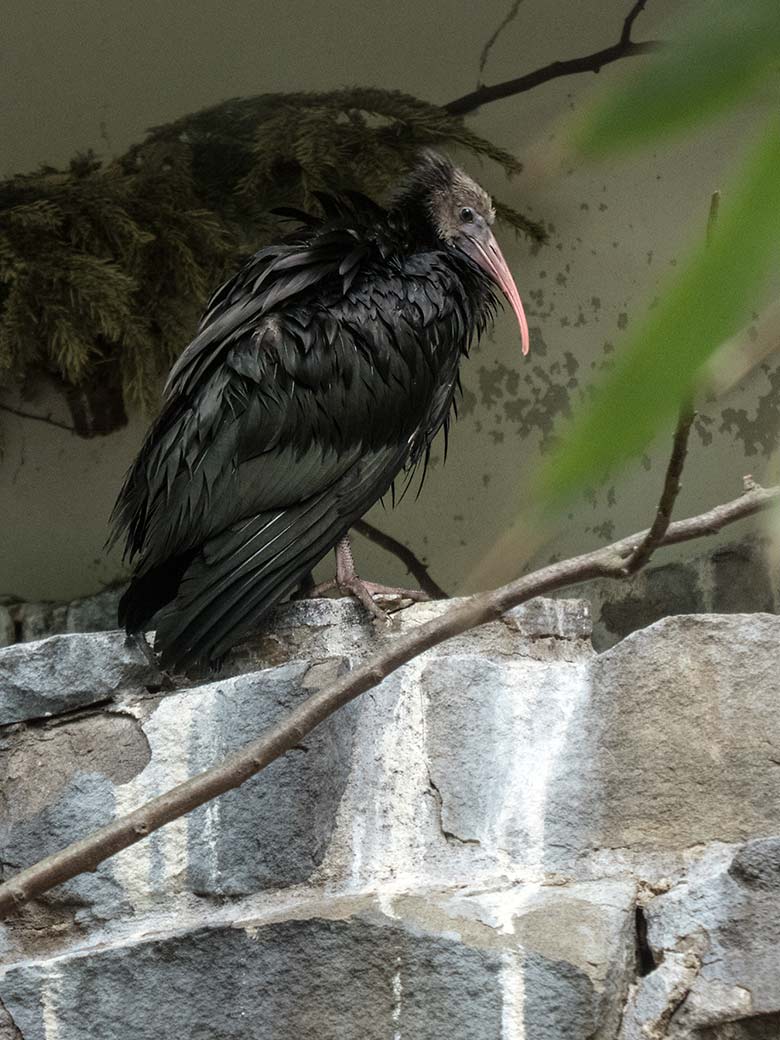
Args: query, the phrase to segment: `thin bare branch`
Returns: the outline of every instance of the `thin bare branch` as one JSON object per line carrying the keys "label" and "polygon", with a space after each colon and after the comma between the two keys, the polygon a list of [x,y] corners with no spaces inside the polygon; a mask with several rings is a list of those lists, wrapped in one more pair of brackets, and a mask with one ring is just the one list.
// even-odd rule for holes
{"label": "thin bare branch", "polygon": [[[681,478],[687,454],[691,428],[697,413],[694,409],[693,401],[690,399],[683,402],[680,408],[674,435],[672,451],[666,472],[664,484],[655,519],[647,535],[628,559],[625,567],[627,574],[633,574],[647,564],[669,527],[674,506],[681,487]],[[709,247],[717,225],[720,200],[720,193],[716,190],[711,196],[706,227],[705,244]],[[637,15],[644,4],[639,0],[632,11],[633,18]],[[628,31],[630,36],[630,24]]]}
{"label": "thin bare branch", "polygon": [[674,435],[672,452],[667,467],[663,489],[654,521],[646,535],[629,557],[624,568],[627,575],[634,574],[648,563],[656,548],[662,544],[670,524],[673,508],[681,487],[681,477],[687,453],[690,433],[696,414],[691,403],[686,401],[681,408]]}
{"label": "thin bare branch", "polygon": [[513,0],[509,10],[487,41],[481,53],[479,62],[477,87],[482,86],[481,77],[486,66],[490,51],[493,47],[502,33],[512,22],[516,18],[523,0]]}
{"label": "thin bare branch", "polygon": [[647,0],[636,0],[623,22],[620,37],[616,43],[600,50],[577,58],[554,62],[524,75],[493,85],[482,85],[473,91],[446,104],[444,108],[452,114],[463,115],[471,113],[485,104],[527,92],[551,80],[585,72],[598,73],[602,67],[625,58],[649,53],[658,50],[662,45],[662,41],[654,40],[635,42],[630,38],[635,20],[645,7]]}
{"label": "thin bare branch", "polygon": [[353,524],[352,529],[368,540],[384,549],[398,558],[418,583],[422,590],[433,599],[448,599],[448,595],[429,574],[427,567],[409,547],[365,520],[360,520]]}
{"label": "thin bare branch", "polygon": [[[148,836],[151,832],[241,784],[301,742],[308,733],[338,709],[381,682],[388,675],[429,648],[471,629],[495,620],[511,608],[540,595],[573,586],[597,577],[620,579],[626,578],[625,562],[649,536],[645,530],[596,551],[556,563],[496,589],[470,596],[434,619],[398,636],[389,646],[352,671],[308,697],[282,721],[213,768],[194,777],[81,840],[27,868],[0,887],[0,917],[83,872],[94,870],[102,861]],[[764,490],[747,477],[743,495],[693,518],[670,524],[657,545],[670,545],[712,534],[734,521],[762,512],[780,499],[780,485]]]}
{"label": "thin bare branch", "polygon": [[631,39],[631,34],[634,23],[639,15],[645,8],[647,0],[636,0],[628,13],[624,21],[621,34],[620,41],[625,44],[630,43]]}
{"label": "thin bare branch", "polygon": [[75,434],[76,432],[74,427],[50,417],[24,411],[5,404],[0,404],[0,410],[21,418],[38,421]]}

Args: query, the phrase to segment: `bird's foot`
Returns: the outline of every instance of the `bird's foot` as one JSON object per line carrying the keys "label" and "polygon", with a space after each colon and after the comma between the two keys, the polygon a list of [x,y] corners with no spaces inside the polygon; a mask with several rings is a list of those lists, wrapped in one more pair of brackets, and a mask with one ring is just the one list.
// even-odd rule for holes
{"label": "bird's foot", "polygon": [[[306,591],[307,598],[318,598],[336,589],[343,595],[350,595],[359,601],[369,613],[386,623],[390,622],[389,612],[402,609],[405,601],[415,602],[429,599],[429,595],[421,590],[384,585],[363,580],[357,575],[348,536],[345,536],[336,546],[336,577]],[[380,606],[379,600],[386,601],[387,611]]]}
{"label": "bird's foot", "polygon": [[[306,598],[319,598],[334,590],[338,591],[343,595],[350,595],[359,601],[372,615],[385,622],[389,622],[389,614],[401,609],[404,605],[404,601],[415,602],[431,599],[428,594],[420,590],[385,585],[363,580],[355,574],[338,578],[334,578],[318,585],[306,592]],[[388,609],[383,609],[378,601],[388,601],[385,605]]]}
{"label": "bird's foot", "polygon": [[403,587],[389,586],[368,581],[363,581],[358,578],[357,580],[372,598],[373,601],[386,599],[400,604],[405,600],[416,602],[431,600],[429,594],[419,589],[412,589]]}

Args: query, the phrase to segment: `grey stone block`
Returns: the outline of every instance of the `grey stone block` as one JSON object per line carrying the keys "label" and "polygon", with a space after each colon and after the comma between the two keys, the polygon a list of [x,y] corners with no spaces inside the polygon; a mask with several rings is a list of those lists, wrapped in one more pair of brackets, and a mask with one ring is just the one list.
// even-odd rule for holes
{"label": "grey stone block", "polygon": [[[275,912],[269,919],[236,918],[211,926],[129,940],[83,955],[26,963],[8,971],[0,985],[7,1006],[24,1040],[48,1040],[53,1022],[58,1040],[188,1037],[221,1040],[315,1037],[319,1040],[367,1040],[409,1036],[419,1040],[490,1040],[521,1035],[530,1040],[607,1036],[619,1017],[632,950],[626,926],[632,900],[632,886],[611,884],[542,892],[529,901],[512,886],[471,896],[430,893],[428,899],[399,899],[388,917],[370,898],[328,898]],[[503,902],[516,908],[516,931],[499,925],[490,915]]]}
{"label": "grey stone block", "polygon": [[[334,827],[336,814],[349,774],[353,750],[355,705],[349,705],[309,734],[299,745],[242,786],[192,813],[188,828],[188,878],[191,889],[201,895],[235,896],[268,888],[280,888],[308,879],[324,857]],[[187,769],[191,775],[209,768],[231,752],[273,726],[314,690],[306,663],[292,663],[270,670],[220,682],[173,697],[165,705],[166,712],[176,711],[175,701],[184,698],[196,700],[197,725],[192,727]],[[328,670],[318,668],[319,681],[338,675],[338,661]]]}
{"label": "grey stone block", "polygon": [[357,918],[346,921],[319,919],[281,922],[250,930],[230,927],[206,928],[160,940],[121,946],[83,957],[11,971],[1,983],[7,1006],[24,1040],[51,1040],[46,1023],[56,1019],[58,1040],[157,1040],[161,1037],[224,1040],[315,1037],[319,1040],[385,1040],[394,1033],[422,1040],[493,1040],[500,1036],[501,998],[499,982],[500,958],[494,951],[468,948],[452,938],[411,934],[389,921],[373,923]]}
{"label": "grey stone block", "polygon": [[367,885],[425,877],[440,884],[473,883],[477,877],[494,877],[497,872],[525,868],[541,870],[551,829],[545,821],[549,779],[558,756],[566,756],[567,728],[581,697],[588,695],[588,659],[552,661],[463,651],[419,659],[388,677],[379,688],[359,699],[353,765],[328,855],[318,876],[333,884]]}
{"label": "grey stone block", "polygon": [[712,552],[711,559],[713,591],[712,596],[712,610],[716,612],[732,613],[749,612],[773,612],[775,600],[765,546],[751,542],[730,544]]}
{"label": "grey stone block", "polygon": [[0,725],[47,716],[108,699],[120,692],[159,682],[160,676],[136,647],[125,646],[123,633],[108,633],[57,635],[30,644],[20,643],[0,650]]}
{"label": "grey stone block", "polygon": [[549,782],[560,756],[566,758],[569,725],[589,690],[588,663],[495,662],[478,655],[445,657],[426,668],[420,679],[425,711],[425,741],[430,779],[440,802],[442,832],[452,841],[473,845],[499,861],[507,857],[515,863],[540,868],[551,837],[546,817]]}
{"label": "grey stone block", "polygon": [[602,591],[607,594],[600,607],[600,621],[611,637],[608,643],[596,645],[601,649],[662,618],[669,616],[690,614],[705,610],[706,606],[696,567],[691,564],[671,563],[662,566],[652,567],[639,576],[627,590],[620,586],[602,584]]}
{"label": "grey stone block", "polygon": [[67,605],[65,621],[65,630],[69,632],[83,632],[116,630],[118,626],[117,614],[119,601],[126,587],[123,585],[106,589],[92,596],[73,601]]}
{"label": "grey stone block", "polygon": [[92,596],[81,598],[68,603],[50,601],[27,602],[7,597],[5,601],[0,598],[0,647],[16,643],[37,641],[53,635],[69,632],[113,631],[118,628],[117,614],[118,602],[126,586],[122,585],[106,589]]}
{"label": "grey stone block", "polygon": [[[90,773],[76,773],[63,788],[58,797],[30,816],[6,819],[0,829],[0,839],[2,850],[2,871],[4,878],[87,835],[113,818],[116,811],[115,791],[112,784],[103,776]],[[74,922],[79,924],[111,919],[130,912],[131,907],[114,874],[114,864],[107,860],[93,873],[81,874],[53,890],[44,898],[49,907],[66,906],[74,911]],[[27,935],[25,915],[20,918],[18,952],[22,954]]]}
{"label": "grey stone block", "polygon": [[20,629],[21,641],[28,642],[40,640],[53,634],[63,632],[66,626],[67,604],[52,602],[29,603],[23,602],[14,606],[14,614]]}
{"label": "grey stone block", "polygon": [[780,929],[780,905],[775,874],[780,839],[752,842],[738,850],[729,867],[727,857],[720,868],[702,876],[694,876],[650,902],[646,909],[649,940],[659,967],[639,982],[629,1006],[621,1036],[627,1040],[654,1035],[652,1029],[662,1022],[665,1031],[659,1035],[690,1040],[724,1040],[728,1037],[777,1036],[770,1030],[780,1018],[780,954],[777,939]]}
{"label": "grey stone block", "polygon": [[514,920],[515,935],[525,953],[523,1035],[529,1040],[613,1036],[617,1028],[634,966],[633,933],[634,886],[631,881],[589,883],[541,890],[525,902]]}
{"label": "grey stone block", "polygon": [[566,750],[554,765],[547,802],[550,866],[558,841],[573,850],[632,848],[636,850],[686,849],[709,841],[733,842],[780,832],[780,717],[776,709],[780,694],[780,619],[772,614],[685,616],[665,619],[631,636],[594,660],[590,673],[591,694],[583,698],[570,725]]}
{"label": "grey stone block", "polygon": [[16,640],[16,636],[14,620],[8,607],[0,603],[0,647],[4,647],[13,644]]}
{"label": "grey stone block", "polygon": [[[391,626],[375,623],[361,606],[349,598],[292,601],[277,608],[259,636],[229,654],[224,666],[224,675],[237,674],[297,659],[313,659],[336,656],[359,660],[387,645],[400,634],[440,615],[459,603],[458,599],[417,603],[394,615]],[[590,609],[584,600],[538,598],[508,612],[501,620],[470,631],[428,651],[426,657],[465,653],[481,653],[491,656],[518,656],[542,659],[574,659],[592,655]]]}

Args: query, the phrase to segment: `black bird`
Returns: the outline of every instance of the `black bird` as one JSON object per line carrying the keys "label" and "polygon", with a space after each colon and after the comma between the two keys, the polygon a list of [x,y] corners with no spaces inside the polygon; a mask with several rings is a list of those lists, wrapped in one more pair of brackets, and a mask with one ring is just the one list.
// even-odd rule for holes
{"label": "black bird", "polygon": [[426,151],[387,210],[355,192],[319,197],[323,219],[294,210],[277,211],[300,228],[278,244],[263,248],[211,298],[195,337],[172,368],[165,390],[164,405],[126,477],[113,513],[113,540],[126,535],[125,557],[136,561],[132,581],[120,604],[119,618],[129,634],[142,634],[156,614],[156,644],[163,669],[218,662],[231,647],[254,631],[267,610],[299,586],[328,551],[337,546],[337,581],[371,606],[380,587],[358,580],[346,538],[349,527],[389,490],[400,473],[425,460],[436,432],[447,426],[457,386],[459,362],[495,315],[498,288],[506,295],[520,323],[523,354],[528,351],[528,329],[518,291],[493,234],[494,208],[486,192],[446,158]]}

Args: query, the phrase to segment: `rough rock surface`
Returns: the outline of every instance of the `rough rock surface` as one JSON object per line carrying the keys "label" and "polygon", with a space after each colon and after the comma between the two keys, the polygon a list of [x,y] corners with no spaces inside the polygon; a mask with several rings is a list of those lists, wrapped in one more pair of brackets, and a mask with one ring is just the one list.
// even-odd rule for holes
{"label": "rough rock surface", "polygon": [[88,632],[110,630],[116,628],[118,602],[126,586],[111,586],[94,595],[66,603],[45,601],[41,602],[25,602],[10,596],[0,597],[0,648],[19,642],[28,642],[38,640],[50,635],[72,632]]}
{"label": "rough rock surface", "polygon": [[764,612],[780,613],[780,561],[772,554],[769,540],[751,536],[692,556],[687,552],[684,561],[673,561],[650,566],[626,581],[617,582],[604,579],[596,579],[579,587],[579,592],[591,602],[594,621],[593,642],[598,651],[606,649],[633,632],[667,616],[697,613],[722,613],[726,614]]}
{"label": "rough rock surface", "polygon": [[[545,914],[544,903],[517,910],[518,934],[502,933],[463,914],[480,912],[479,899],[454,899],[437,893],[384,911],[374,898],[330,898],[325,905],[299,904],[294,914],[234,920],[105,947],[89,955],[59,960],[55,978],[46,962],[10,970],[4,981],[13,998],[14,1019],[23,1037],[47,1037],[47,1018],[56,1013],[58,1036],[88,1040],[97,1036],[131,1040],[151,1040],[170,1036],[235,1038],[322,1037],[334,1040],[382,1040],[389,1036],[462,1040],[493,1040],[510,1028],[549,1040],[564,1036],[587,1036],[616,1009],[615,992],[626,973],[626,924],[631,893],[612,882],[611,886],[576,886],[559,905],[551,935],[534,918]],[[570,961],[566,933],[573,926],[581,930],[581,956]],[[135,999],[138,993],[165,992],[162,1002]],[[602,976],[609,966],[615,973],[610,984]]]}
{"label": "rough rock surface", "polygon": [[621,1035],[624,1040],[641,1040],[649,1034],[648,1024],[666,1029],[658,1035],[683,1038],[779,1037],[780,1013],[780,838],[752,840],[735,851],[723,848],[704,869],[696,870],[667,893],[651,901],[645,910],[648,944],[657,968],[633,988]]}
{"label": "rough rock surface", "polygon": [[[538,600],[496,622],[432,650],[332,717],[264,773],[21,910],[6,922],[0,940],[0,1039],[5,1040],[192,1038],[468,1040],[729,1040],[780,1036],[780,720],[780,619],[771,615],[683,616],[662,620],[598,656],[590,646],[588,608],[581,601]],[[170,691],[117,633],[60,636],[0,650],[0,867],[5,877],[210,765],[272,724],[303,698],[408,628],[445,609],[443,603],[411,607],[391,629],[377,629],[348,601],[316,601],[282,607],[262,638],[235,651],[222,673]]]}
{"label": "rough rock surface", "polygon": [[118,632],[60,635],[29,644],[19,643],[0,650],[0,725],[54,715],[113,697],[124,690],[159,681],[160,676],[136,647],[125,645],[124,633]]}
{"label": "rough rock surface", "polygon": [[[598,578],[579,587],[579,594],[591,603],[593,617],[593,644],[599,650],[606,649],[633,632],[664,617],[693,613],[780,613],[780,561],[773,557],[768,540],[751,535],[692,556],[687,552],[685,560],[650,565],[628,580],[617,582]],[[65,603],[20,601],[12,595],[0,596],[0,647],[65,632],[85,632],[112,629],[116,623],[118,602],[126,586],[115,585],[91,596]],[[283,628],[278,632],[275,625],[264,648],[267,653],[285,642],[290,634],[291,615],[283,610],[278,618]],[[320,625],[308,623],[311,632],[322,632]]]}

